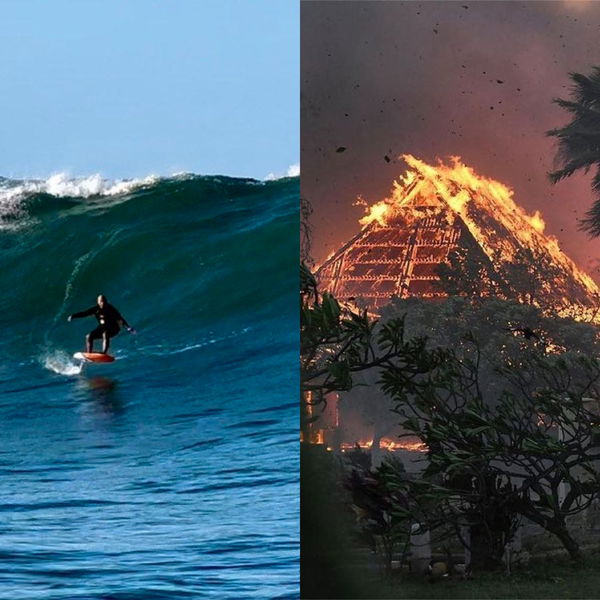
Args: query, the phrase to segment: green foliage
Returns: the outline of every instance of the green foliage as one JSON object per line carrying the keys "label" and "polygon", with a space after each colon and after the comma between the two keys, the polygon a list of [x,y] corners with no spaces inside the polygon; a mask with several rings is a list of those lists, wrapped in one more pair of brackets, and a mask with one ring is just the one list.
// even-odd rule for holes
{"label": "green foliage", "polygon": [[480,543],[476,556],[484,567],[499,562],[505,544],[511,537],[520,516],[529,519],[557,536],[575,560],[580,558],[579,547],[567,529],[566,518],[585,509],[600,492],[600,476],[597,466],[600,455],[595,436],[600,418],[591,403],[600,398],[600,363],[581,355],[548,355],[535,349],[522,353],[516,364],[499,367],[495,395],[484,395],[479,381],[481,358],[479,349],[471,340],[474,350],[470,356],[453,349],[419,347],[412,370],[420,377],[406,377],[412,368],[405,353],[402,365],[385,365],[381,371],[381,387],[394,401],[405,432],[419,437],[428,447],[428,465],[412,495],[418,505],[423,495],[428,503],[435,496],[434,510],[424,516],[432,529],[448,523],[471,525],[472,545],[478,539]]}
{"label": "green foliage", "polygon": [[392,556],[400,547],[407,548],[410,536],[410,529],[413,517],[406,494],[403,489],[407,484],[406,472],[401,461],[393,459],[385,461],[376,469],[371,471],[359,457],[359,461],[355,461],[350,474],[346,479],[345,486],[350,491],[358,529],[361,536],[373,550],[378,550],[383,554],[387,572],[391,571]]}
{"label": "green foliage", "polygon": [[[497,563],[520,518],[530,519],[558,537],[574,559],[580,559],[579,547],[567,529],[566,518],[585,509],[599,493],[600,480],[596,466],[600,453],[596,445],[600,421],[590,399],[599,399],[600,366],[588,356],[599,355],[597,328],[568,319],[553,318],[534,305],[488,298],[474,304],[466,298],[454,297],[438,304],[416,299],[396,300],[383,311],[381,322],[374,320],[367,314],[342,305],[330,294],[320,294],[310,269],[301,267],[301,390],[318,394],[313,402],[320,402],[326,392],[354,389],[359,377],[364,381],[376,375],[405,432],[422,440],[428,448],[428,465],[421,479],[411,480],[386,467],[354,479],[355,505],[370,517],[362,531],[385,540],[386,556],[409,520],[425,524],[432,530],[458,533],[466,525],[470,526],[472,553],[484,568]],[[367,411],[376,412],[377,393],[371,385],[365,404]],[[385,423],[394,422],[385,404]]]}
{"label": "green foliage", "polygon": [[496,260],[492,261],[472,242],[463,247],[459,247],[449,254],[446,262],[439,265],[436,270],[439,280],[436,285],[448,295],[464,297],[476,302],[491,297],[503,299],[515,299],[524,304],[536,305],[549,314],[556,314],[557,310],[564,308],[557,299],[554,289],[554,282],[563,275],[553,263],[548,254],[535,252],[527,248],[520,248],[511,261]]}
{"label": "green foliage", "polygon": [[507,289],[504,295],[508,298],[515,298],[521,303],[539,306],[546,312],[554,313],[563,306],[557,304],[557,299],[553,289],[554,282],[563,276],[561,272],[553,263],[549,255],[545,253],[537,253],[527,248],[520,248],[511,262],[499,263],[498,272],[500,278],[506,282]]}
{"label": "green foliage", "polygon": [[353,375],[383,364],[401,353],[404,345],[402,319],[396,319],[376,333],[377,321],[372,319],[365,310],[358,312],[349,306],[342,306],[329,292],[320,293],[314,276],[306,265],[302,264],[300,271],[300,315],[301,387],[305,403],[307,391],[313,393],[316,398],[313,403],[323,402],[326,394],[333,391],[348,390],[353,387]]}
{"label": "green foliage", "polygon": [[[417,298],[395,299],[388,306],[384,307],[376,331],[377,335],[385,328],[393,331],[385,334],[394,337],[394,330],[402,327],[403,347],[411,357],[411,365],[403,365],[402,372],[397,375],[400,379],[415,375],[410,372],[418,364],[421,370],[427,371],[433,358],[432,351],[437,348],[454,350],[458,357],[479,361],[478,384],[484,397],[494,399],[501,393],[505,379],[499,375],[498,369],[504,367],[518,367],[529,353],[561,352],[571,356],[600,354],[596,326],[564,318],[551,318],[537,307],[493,298],[483,298],[476,304],[463,297],[452,297],[439,303]],[[378,368],[353,373],[354,384],[351,391],[342,393],[338,408],[342,425],[350,424],[345,431],[348,441],[362,439],[366,433],[373,434],[373,448],[378,448],[380,438],[398,435],[399,423],[391,411],[395,404],[380,390]],[[520,330],[529,326],[536,335],[528,340]],[[362,427],[353,431],[351,426],[361,422]]]}
{"label": "green foliage", "polygon": [[473,299],[493,295],[497,295],[500,291],[500,283],[490,260],[471,239],[468,233],[465,237],[465,245],[457,248],[448,255],[447,261],[437,266],[436,273],[439,277],[437,287],[450,296],[462,296]]}
{"label": "green foliage", "polygon": [[[381,323],[404,316],[404,334],[407,340],[413,337],[427,337],[430,348],[438,347],[455,349],[460,356],[472,357],[474,348],[472,341],[476,342],[483,363],[488,363],[490,374],[496,367],[516,363],[523,353],[529,351],[591,355],[600,354],[600,344],[598,340],[598,328],[594,325],[548,314],[539,307],[495,298],[485,298],[475,304],[467,298],[452,297],[442,302],[433,302],[419,298],[395,299],[381,311]],[[522,333],[528,327],[535,335],[527,339]]]}

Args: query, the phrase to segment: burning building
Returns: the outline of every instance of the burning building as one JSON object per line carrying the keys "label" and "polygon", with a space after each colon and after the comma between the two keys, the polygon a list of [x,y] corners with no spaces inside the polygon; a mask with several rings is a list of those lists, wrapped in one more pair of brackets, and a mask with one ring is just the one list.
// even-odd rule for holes
{"label": "burning building", "polygon": [[[365,217],[361,220],[362,230],[323,263],[317,271],[321,286],[341,300],[361,300],[371,309],[376,311],[395,297],[443,298],[447,293],[439,283],[439,271],[453,253],[469,258],[480,267],[484,277],[500,284],[495,288],[507,297],[512,293],[515,299],[558,309],[569,309],[568,315],[579,314],[596,320],[600,291],[596,283],[562,252],[555,237],[544,234],[544,221],[538,212],[530,216],[514,202],[512,190],[502,183],[479,176],[456,157],[448,164],[430,165],[410,155],[405,155],[409,170],[396,182],[390,197],[367,208]],[[345,450],[358,443],[361,447],[418,453],[424,450],[414,441],[398,441],[399,428],[390,417],[391,402],[376,388],[377,376],[366,373],[361,375],[360,385],[330,402],[329,411],[335,411],[335,419],[324,418],[316,422],[323,444]],[[544,266],[543,276],[537,278],[535,299],[521,288],[530,284],[527,268],[521,270],[521,277],[502,285],[502,279],[511,278],[518,269],[508,269],[507,265],[517,265],[525,256],[535,267]]]}
{"label": "burning building", "polygon": [[[340,299],[362,299],[367,306],[375,310],[387,303],[391,297],[415,296],[429,298],[443,297],[446,293],[438,286],[440,265],[447,262],[450,254],[459,251],[483,265],[489,278],[499,280],[507,277],[503,265],[520,260],[525,255],[537,262],[551,266],[550,275],[544,278],[537,296],[556,306],[577,306],[591,309],[596,306],[600,291],[595,282],[561,251],[556,237],[544,234],[544,221],[538,212],[530,216],[514,202],[512,190],[503,184],[478,175],[455,157],[450,164],[430,165],[410,155],[403,155],[410,169],[395,184],[391,197],[368,207],[366,216],[361,220],[362,230],[321,265],[317,272],[321,285]],[[520,282],[508,282],[513,290],[519,288]]]}

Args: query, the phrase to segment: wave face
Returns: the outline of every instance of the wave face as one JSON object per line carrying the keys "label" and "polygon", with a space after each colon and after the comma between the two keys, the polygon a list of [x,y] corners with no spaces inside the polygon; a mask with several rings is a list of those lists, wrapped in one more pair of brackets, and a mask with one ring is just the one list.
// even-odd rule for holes
{"label": "wave face", "polygon": [[[298,254],[298,178],[264,182],[236,178],[185,175],[128,182],[105,182],[99,179],[28,181],[0,180],[0,270],[3,292],[0,296],[0,468],[2,475],[0,518],[2,522],[0,587],[8,597],[47,598],[190,598],[297,597],[299,587],[299,467],[298,463],[296,266]],[[97,325],[93,317],[66,323],[68,314],[90,307],[102,292],[138,331],[137,336],[123,332],[111,342],[116,363],[83,367],[70,356],[82,348],[85,334]]]}

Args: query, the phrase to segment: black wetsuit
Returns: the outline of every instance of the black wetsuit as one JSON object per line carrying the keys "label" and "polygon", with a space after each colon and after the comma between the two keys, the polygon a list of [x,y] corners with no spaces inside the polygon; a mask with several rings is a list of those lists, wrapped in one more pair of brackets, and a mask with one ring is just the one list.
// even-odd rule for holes
{"label": "black wetsuit", "polygon": [[121,322],[124,326],[130,328],[127,322],[116,308],[107,302],[101,307],[96,305],[88,309],[71,315],[71,319],[74,319],[94,315],[98,321],[99,325],[86,336],[92,344],[95,339],[103,339],[106,333],[107,343],[108,347],[108,340],[118,334],[121,327]]}

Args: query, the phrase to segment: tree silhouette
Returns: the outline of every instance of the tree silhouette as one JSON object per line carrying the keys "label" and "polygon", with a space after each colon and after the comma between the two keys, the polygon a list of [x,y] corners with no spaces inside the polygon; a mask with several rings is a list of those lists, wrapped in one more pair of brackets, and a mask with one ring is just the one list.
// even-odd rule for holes
{"label": "tree silhouette", "polygon": [[594,237],[600,236],[600,67],[594,67],[589,77],[579,73],[570,73],[572,83],[571,100],[555,99],[556,103],[571,114],[571,121],[563,127],[550,130],[546,133],[559,139],[556,160],[559,168],[550,174],[551,181],[555,183],[582,169],[586,174],[592,167],[597,169],[592,181],[592,188],[598,196],[584,218],[581,222],[582,229]]}

